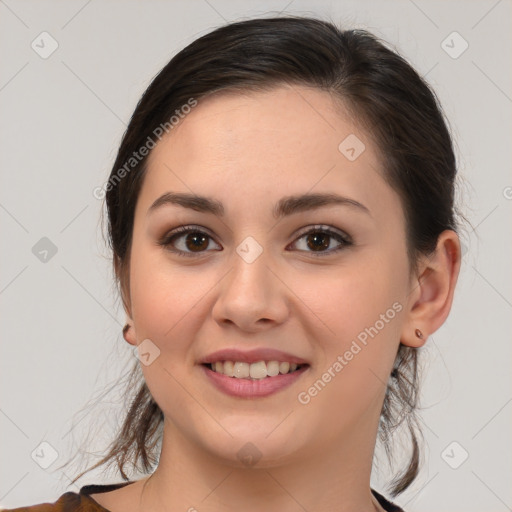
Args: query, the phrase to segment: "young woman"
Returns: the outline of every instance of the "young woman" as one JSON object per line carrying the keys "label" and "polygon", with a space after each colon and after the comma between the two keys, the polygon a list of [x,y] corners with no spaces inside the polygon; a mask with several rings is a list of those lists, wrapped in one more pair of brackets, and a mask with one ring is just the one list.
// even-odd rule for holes
{"label": "young woman", "polygon": [[[449,316],[460,266],[460,248],[454,202],[456,164],[450,136],[434,93],[406,61],[365,30],[341,30],[327,21],[291,16],[234,22],[205,34],[177,54],[157,75],[135,109],[107,184],[94,193],[106,198],[113,263],[127,317],[124,338],[139,351],[134,373],[140,385],[124,424],[109,453],[96,466],[115,461],[125,482],[114,485],[90,485],[62,495],[56,503],[29,507],[31,511],[86,510],[118,512],[198,511],[202,512],[255,511],[361,512],[403,510],[369,485],[377,437],[391,454],[390,436],[398,425],[405,425],[411,436],[411,458],[390,483],[393,498],[409,487],[419,471],[421,451],[417,440],[418,350]],[[141,466],[147,477],[131,481],[124,471],[126,465]]]}

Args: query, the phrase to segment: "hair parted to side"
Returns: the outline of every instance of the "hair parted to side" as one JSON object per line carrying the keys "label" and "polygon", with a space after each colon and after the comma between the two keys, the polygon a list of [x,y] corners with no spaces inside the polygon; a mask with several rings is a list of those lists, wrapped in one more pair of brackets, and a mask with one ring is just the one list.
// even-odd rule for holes
{"label": "hair parted to side", "polygon": [[[360,29],[342,30],[329,21],[292,15],[235,22],[220,27],[194,41],[174,56],[152,81],[137,105],[124,135],[110,177],[114,176],[146,141],[153,131],[193,98],[200,103],[202,98],[221,90],[230,92],[263,91],[285,84],[308,86],[328,92],[354,115],[374,142],[381,156],[385,179],[399,195],[405,216],[408,257],[411,273],[416,272],[419,255],[430,255],[442,230],[457,230],[454,201],[456,161],[449,132],[436,95],[419,75],[404,59],[369,32]],[[418,349],[400,344],[384,400],[379,426],[379,439],[383,442],[388,458],[392,462],[391,435],[403,423],[409,429],[412,451],[408,465],[392,479],[390,493],[394,497],[409,487],[419,472],[421,451],[415,431],[421,433],[417,417],[419,376]],[[148,474],[158,462],[156,447],[160,438],[163,413],[153,399],[144,380],[139,364],[136,359],[129,378],[133,398],[123,424],[105,457],[75,478],[74,482],[87,472],[104,464],[115,462],[123,479],[129,480],[124,470],[127,463]],[[129,262],[135,207],[146,171],[147,155],[117,183],[106,191],[109,245],[113,252],[114,271],[125,309],[129,303]]]}

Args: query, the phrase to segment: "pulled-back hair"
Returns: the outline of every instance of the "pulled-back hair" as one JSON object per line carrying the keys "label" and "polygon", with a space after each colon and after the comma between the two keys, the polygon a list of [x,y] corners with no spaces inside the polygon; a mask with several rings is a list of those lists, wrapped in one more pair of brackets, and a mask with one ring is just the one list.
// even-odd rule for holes
{"label": "pulled-back hair", "polygon": [[[113,266],[117,283],[125,308],[129,302],[129,267],[135,207],[147,169],[147,155],[127,170],[126,164],[137,150],[147,144],[159,126],[166,126],[173,114],[193,99],[198,102],[217,91],[231,92],[264,91],[280,85],[302,85],[328,92],[348,110],[365,129],[380,154],[385,179],[400,197],[406,222],[407,253],[411,272],[417,272],[419,256],[432,254],[441,231],[449,229],[457,231],[454,202],[456,162],[451,139],[441,108],[435,94],[421,76],[397,53],[369,32],[362,30],[342,30],[330,22],[307,17],[282,16],[229,23],[195,40],[175,55],[153,80],[138,103],[121,142],[105,193],[108,216],[108,241],[113,253]],[[388,383],[381,413],[378,436],[391,460],[392,456],[391,436],[399,426],[405,426],[410,434],[411,450],[409,462],[391,481],[391,495],[396,496],[410,486],[419,472],[421,451],[417,433],[421,434],[417,417],[419,378],[418,349],[400,344]],[[146,385],[138,361],[134,360],[127,388],[131,401],[123,424],[102,460],[76,477],[73,482],[89,471],[104,464],[115,462],[123,479],[129,480],[124,470],[127,462],[146,473],[152,471],[158,462],[157,447],[162,434],[163,414]]]}

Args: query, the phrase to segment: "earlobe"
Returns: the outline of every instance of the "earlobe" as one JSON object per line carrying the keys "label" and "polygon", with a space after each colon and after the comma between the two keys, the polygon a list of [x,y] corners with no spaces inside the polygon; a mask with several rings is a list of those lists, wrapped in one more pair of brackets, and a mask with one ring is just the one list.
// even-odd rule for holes
{"label": "earlobe", "polygon": [[410,295],[410,308],[407,319],[404,324],[401,339],[402,344],[418,348],[424,345],[429,335],[436,331],[445,321],[451,308],[456,283],[460,267],[460,244],[457,234],[451,230],[445,230],[439,235],[436,250],[422,264],[421,274]]}
{"label": "earlobe", "polygon": [[130,344],[136,346],[137,344],[135,335],[133,327],[130,323],[126,323],[126,324],[123,329],[123,336],[125,340],[126,341]]}
{"label": "earlobe", "polygon": [[402,334],[400,340],[401,344],[415,348],[419,348],[425,344],[428,338],[428,334],[424,333],[420,328],[414,328],[416,329],[411,329],[406,333]]}

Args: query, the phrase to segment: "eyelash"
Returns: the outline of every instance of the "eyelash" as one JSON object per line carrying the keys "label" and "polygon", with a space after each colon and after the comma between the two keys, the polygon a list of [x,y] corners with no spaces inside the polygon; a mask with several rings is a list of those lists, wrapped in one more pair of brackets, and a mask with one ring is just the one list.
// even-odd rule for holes
{"label": "eyelash", "polygon": [[[199,226],[182,226],[172,231],[163,237],[158,243],[160,245],[179,256],[188,257],[194,257],[197,255],[201,255],[201,252],[193,253],[179,250],[171,247],[174,240],[187,233],[196,233],[205,235],[211,239],[213,239],[208,233],[199,228]],[[328,235],[343,243],[342,245],[334,249],[326,251],[321,251],[317,252],[313,251],[299,251],[302,252],[310,252],[313,256],[318,257],[326,256],[340,251],[354,244],[349,237],[344,236],[339,233],[332,230],[325,226],[317,225],[307,231],[301,233],[294,243],[307,235],[320,233]],[[202,251],[203,253],[208,251]]]}

